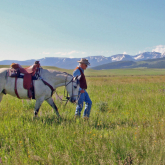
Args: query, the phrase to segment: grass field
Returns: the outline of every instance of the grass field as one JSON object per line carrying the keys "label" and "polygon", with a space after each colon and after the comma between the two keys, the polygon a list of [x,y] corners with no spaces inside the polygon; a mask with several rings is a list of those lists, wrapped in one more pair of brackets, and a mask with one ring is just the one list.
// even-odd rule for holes
{"label": "grass field", "polygon": [[[0,105],[0,164],[18,165],[29,164],[81,164],[109,164],[113,165],[128,164],[146,164],[150,165],[165,164],[165,88],[165,70],[161,69],[143,70],[119,70],[87,71],[88,92],[93,102],[90,119],[86,122],[82,118],[74,120],[75,105],[68,103],[66,107],[60,101],[55,94],[54,96],[55,102],[59,109],[61,119],[57,118],[52,109],[45,101],[42,105],[37,119],[33,119],[33,111],[35,100],[22,100],[6,95],[3,99]],[[61,96],[63,93],[63,89],[60,87],[58,91]]]}

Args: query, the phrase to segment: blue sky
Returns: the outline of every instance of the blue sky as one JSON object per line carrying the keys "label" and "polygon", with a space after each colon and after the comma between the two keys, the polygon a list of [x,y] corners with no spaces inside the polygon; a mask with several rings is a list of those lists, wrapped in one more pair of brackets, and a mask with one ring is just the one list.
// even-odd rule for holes
{"label": "blue sky", "polygon": [[0,1],[0,60],[15,59],[19,60],[36,59],[47,57],[83,57],[99,55],[108,56],[125,53],[125,54],[134,55],[146,51],[157,51],[162,53],[165,52],[165,9],[164,11],[165,1],[159,0],[80,0],[13,0]]}

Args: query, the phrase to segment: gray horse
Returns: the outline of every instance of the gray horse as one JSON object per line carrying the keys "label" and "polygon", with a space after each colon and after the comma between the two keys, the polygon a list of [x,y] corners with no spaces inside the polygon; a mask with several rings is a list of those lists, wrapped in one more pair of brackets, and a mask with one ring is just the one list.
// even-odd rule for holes
{"label": "gray horse", "polygon": [[[68,99],[72,102],[76,102],[78,95],[78,91],[79,87],[77,79],[77,77],[73,77],[73,76],[64,72],[63,72],[52,70],[42,69],[41,67],[39,77],[37,80],[33,80],[35,97],[36,101],[34,112],[34,116],[37,116],[40,107],[44,100],[48,102],[49,105],[53,108],[57,115],[59,117],[59,113],[57,108],[52,98],[52,95],[56,88],[60,87],[61,86],[65,86],[68,93],[69,93],[70,99]],[[0,71],[0,103],[4,94],[8,94],[17,97],[16,93],[15,92],[15,78],[7,76],[7,72],[9,68],[1,68]],[[17,82],[17,90],[18,94],[21,99],[28,99],[27,91],[23,86],[23,79],[18,77]],[[50,85],[49,86],[44,83],[45,82]],[[49,87],[51,86],[52,88]]]}

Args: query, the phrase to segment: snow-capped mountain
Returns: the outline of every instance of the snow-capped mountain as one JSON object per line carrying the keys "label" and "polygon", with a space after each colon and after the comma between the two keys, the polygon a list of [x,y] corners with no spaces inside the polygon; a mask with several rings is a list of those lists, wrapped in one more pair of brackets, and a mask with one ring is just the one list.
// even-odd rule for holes
{"label": "snow-capped mountain", "polygon": [[[101,56],[91,56],[85,57],[83,58],[87,58],[91,64],[91,67],[93,67],[104,64],[119,61],[140,61],[149,59],[153,59],[165,57],[165,52],[162,54],[158,52],[143,52],[145,53],[141,53],[134,56],[126,54],[121,54],[113,55],[109,57]],[[72,58],[54,57],[47,57],[40,59],[36,59],[40,61],[42,67],[43,66],[55,66],[61,68],[69,69],[73,69],[78,65],[77,61],[81,59],[79,58]],[[0,61],[0,65],[9,65],[14,62],[17,63],[19,63],[21,65],[31,65],[37,60],[32,59],[32,60],[21,61],[13,60],[8,60]]]}
{"label": "snow-capped mountain", "polygon": [[119,55],[115,55],[111,56],[112,62],[121,61],[131,61],[132,60],[132,56],[124,54],[117,54]]}
{"label": "snow-capped mountain", "polygon": [[135,58],[133,59],[137,61],[138,59],[138,61],[141,60],[153,59],[157,58],[161,58],[164,56],[160,53],[156,52],[146,52],[136,55],[132,58]]}

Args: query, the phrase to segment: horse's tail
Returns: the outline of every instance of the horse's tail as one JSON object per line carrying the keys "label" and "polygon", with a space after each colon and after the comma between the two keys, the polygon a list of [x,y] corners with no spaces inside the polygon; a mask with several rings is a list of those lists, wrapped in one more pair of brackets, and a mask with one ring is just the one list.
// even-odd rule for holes
{"label": "horse's tail", "polygon": [[6,77],[7,79],[6,75],[7,77],[7,72],[8,68],[0,68],[0,93],[3,93],[5,89],[5,85],[7,80]]}

